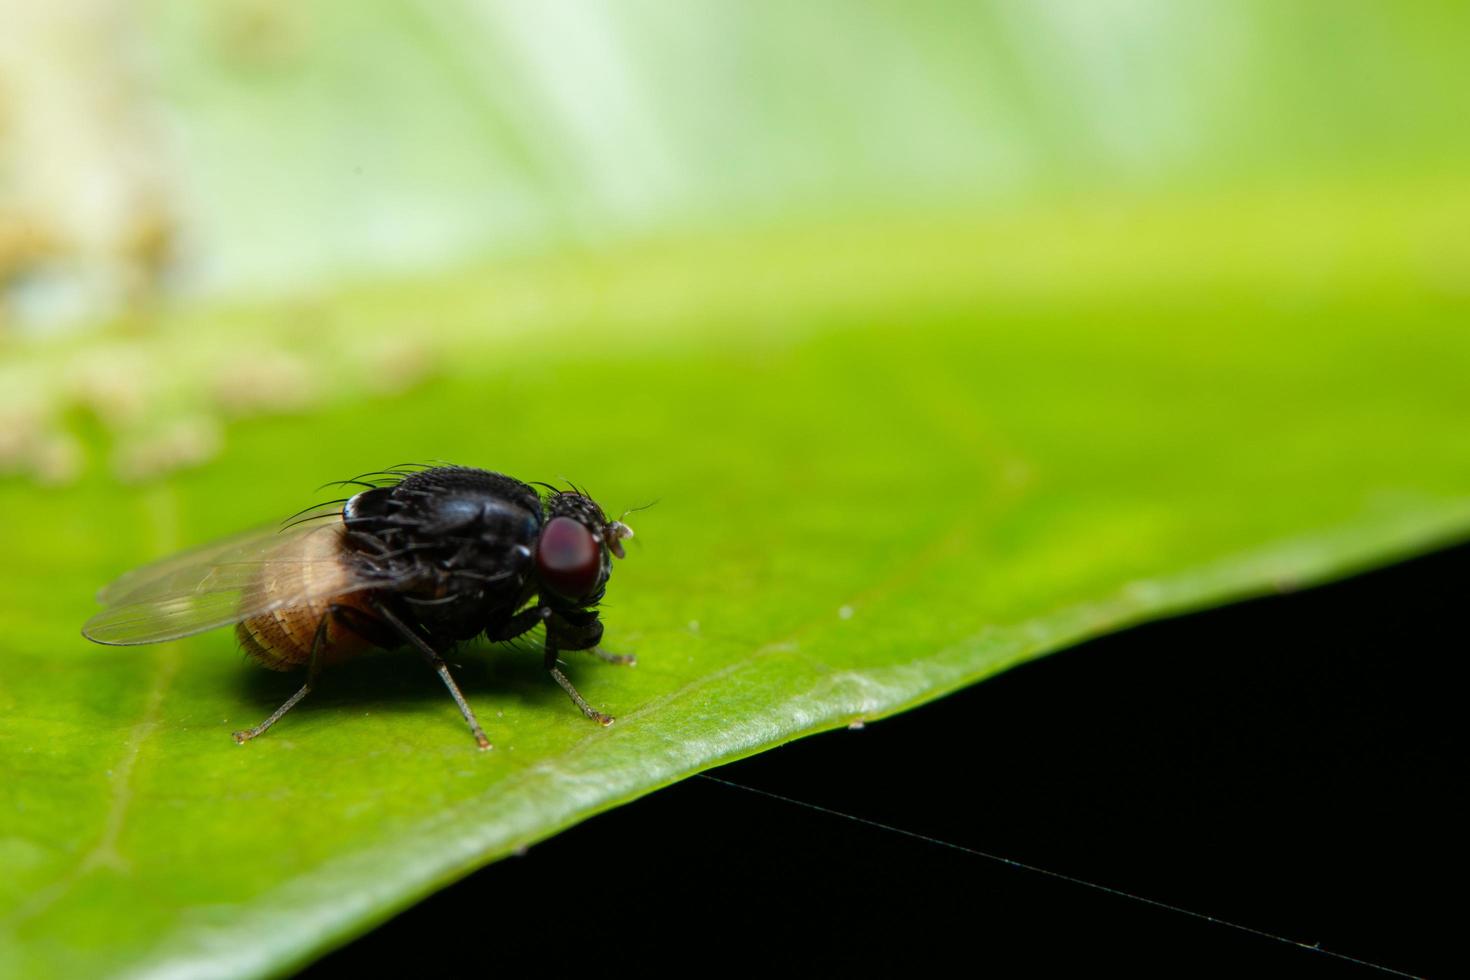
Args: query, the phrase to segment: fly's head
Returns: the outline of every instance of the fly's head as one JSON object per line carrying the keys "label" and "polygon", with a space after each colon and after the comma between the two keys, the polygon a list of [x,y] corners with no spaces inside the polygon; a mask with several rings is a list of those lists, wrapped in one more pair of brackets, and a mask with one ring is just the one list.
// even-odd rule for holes
{"label": "fly's head", "polygon": [[597,502],[579,491],[557,491],[544,500],[544,521],[533,552],[537,574],[547,598],[569,607],[587,607],[595,605],[603,597],[613,558],[624,558],[623,540],[633,537],[633,530],[619,520],[609,520]]}

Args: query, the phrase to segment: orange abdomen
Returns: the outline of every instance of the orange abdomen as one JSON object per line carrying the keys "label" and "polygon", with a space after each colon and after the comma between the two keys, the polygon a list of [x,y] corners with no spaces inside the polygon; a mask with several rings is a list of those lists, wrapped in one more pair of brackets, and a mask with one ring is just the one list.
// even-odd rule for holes
{"label": "orange abdomen", "polygon": [[309,659],[313,641],[323,617],[327,617],[327,624],[320,655],[322,666],[331,666],[345,661],[371,647],[371,642],[347,628],[338,619],[331,617],[329,609],[330,604],[363,607],[357,603],[359,596],[343,596],[331,602],[321,601],[304,606],[282,609],[239,623],[236,628],[237,637],[245,652],[263,666],[273,670],[286,671],[305,667]]}
{"label": "orange abdomen", "polygon": [[338,593],[350,580],[346,567],[336,560],[341,550],[341,540],[338,534],[313,534],[285,546],[299,551],[290,560],[266,562],[261,576],[249,590],[256,596],[263,592],[272,596],[330,596],[305,600],[240,622],[236,628],[237,639],[247,654],[268,669],[286,671],[307,666],[316,634],[324,618],[326,625],[319,657],[323,667],[341,663],[374,645],[331,614],[331,606],[351,606],[371,618],[367,603],[368,592]]}

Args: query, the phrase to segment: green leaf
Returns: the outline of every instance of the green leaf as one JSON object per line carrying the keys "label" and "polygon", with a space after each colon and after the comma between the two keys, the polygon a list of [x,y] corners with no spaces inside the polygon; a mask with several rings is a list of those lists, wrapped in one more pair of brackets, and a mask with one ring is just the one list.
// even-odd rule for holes
{"label": "green leaf", "polygon": [[[230,424],[220,458],[163,482],[123,487],[97,470],[64,490],[0,484],[6,567],[0,595],[0,974],[29,977],[151,973],[240,976],[279,973],[358,933],[448,881],[582,819],[696,772],[803,735],[899,711],[1069,643],[1146,618],[1331,577],[1446,541],[1470,531],[1467,359],[1464,220],[1470,187],[1446,182],[1355,186],[1284,198],[1266,193],[1116,208],[823,227],[506,266],[403,287],[363,287],[313,304],[314,339],[300,339],[301,313],[279,308],[178,315],[131,353],[161,379],[204,350],[228,350],[243,370],[267,343],[290,343],[348,379],[309,416],[256,417]],[[134,564],[310,504],[317,483],[403,460],[436,458],[585,484],[613,510],[659,501],[630,518],[639,535],[613,576],[605,615],[610,646],[639,655],[633,670],[573,659],[572,674],[588,699],[619,717],[608,730],[587,723],[527,653],[469,646],[452,659],[496,749],[480,754],[439,682],[408,654],[377,654],[337,669],[266,737],[240,748],[228,733],[271,712],[299,681],[244,664],[227,630],[149,649],[97,648],[76,635],[97,586]],[[333,356],[408,331],[441,361],[435,379],[406,393],[376,396]],[[55,376],[63,348],[31,350],[33,376]]]}

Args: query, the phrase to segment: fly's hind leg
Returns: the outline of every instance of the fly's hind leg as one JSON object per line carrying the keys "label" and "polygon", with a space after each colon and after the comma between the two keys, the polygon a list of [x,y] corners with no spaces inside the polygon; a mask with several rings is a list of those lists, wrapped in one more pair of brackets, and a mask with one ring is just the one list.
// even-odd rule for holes
{"label": "fly's hind leg", "polygon": [[253,728],[233,732],[233,739],[240,745],[263,734],[268,730],[311,691],[321,668],[321,650],[324,645],[329,618],[336,614],[337,606],[331,606],[321,618],[314,633],[308,663],[306,679],[302,687],[265,720]]}

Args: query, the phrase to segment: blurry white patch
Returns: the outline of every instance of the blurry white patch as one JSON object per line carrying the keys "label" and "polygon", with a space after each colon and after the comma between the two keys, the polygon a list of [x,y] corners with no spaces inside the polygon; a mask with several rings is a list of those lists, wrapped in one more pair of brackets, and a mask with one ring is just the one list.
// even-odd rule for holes
{"label": "blurry white patch", "polygon": [[113,466],[115,474],[125,482],[134,482],[186,466],[201,464],[216,455],[223,442],[223,430],[219,421],[204,415],[193,415],[177,419],[146,435],[119,445],[114,454]]}

